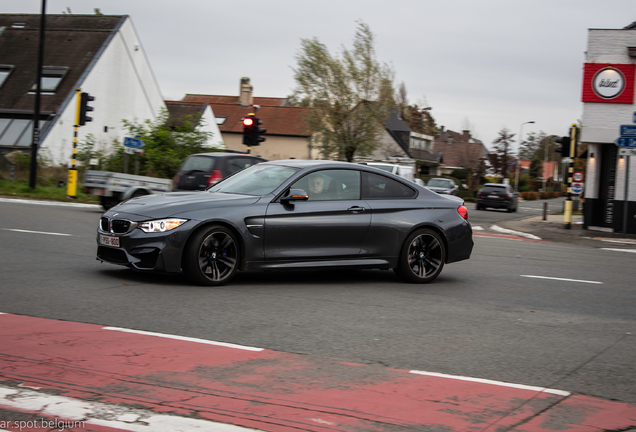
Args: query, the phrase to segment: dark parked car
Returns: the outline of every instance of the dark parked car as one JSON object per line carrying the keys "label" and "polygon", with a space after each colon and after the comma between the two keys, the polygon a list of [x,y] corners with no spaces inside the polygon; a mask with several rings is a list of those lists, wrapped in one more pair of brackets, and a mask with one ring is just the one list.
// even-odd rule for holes
{"label": "dark parked car", "polygon": [[441,178],[432,178],[427,182],[426,187],[435,192],[440,194],[457,195],[458,191],[458,187],[453,180],[449,179]]}
{"label": "dark parked car", "polygon": [[476,199],[476,210],[482,210],[488,207],[495,208],[504,208],[508,210],[508,212],[516,212],[518,207],[518,193],[509,185],[505,184],[487,183],[478,191]]}
{"label": "dark parked car", "polygon": [[131,199],[110,209],[101,217],[97,238],[97,259],[107,262],[127,266],[137,270],[175,273],[182,272],[195,284],[218,285],[230,281],[237,271],[252,271],[309,268],[365,268],[392,269],[406,281],[420,283],[432,282],[446,264],[468,259],[473,249],[472,232],[462,200],[446,198],[395,175],[362,165],[343,162],[299,160],[270,161],[252,166],[218,183],[205,191],[193,192],[174,192]]}
{"label": "dark parked car", "polygon": [[247,154],[237,153],[210,152],[191,155],[184,161],[173,181],[173,190],[203,190],[223,179],[241,170],[258,163],[267,161],[265,159]]}

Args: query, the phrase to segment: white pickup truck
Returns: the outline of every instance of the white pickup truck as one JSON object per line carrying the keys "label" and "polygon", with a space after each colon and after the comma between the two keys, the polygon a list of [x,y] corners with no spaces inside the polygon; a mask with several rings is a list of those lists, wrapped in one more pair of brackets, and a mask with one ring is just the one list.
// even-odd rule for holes
{"label": "white pickup truck", "polygon": [[128,174],[103,171],[87,170],[84,185],[84,192],[88,194],[99,196],[102,207],[107,210],[122,201],[139,196],[160,193],[170,192],[172,188],[172,180]]}

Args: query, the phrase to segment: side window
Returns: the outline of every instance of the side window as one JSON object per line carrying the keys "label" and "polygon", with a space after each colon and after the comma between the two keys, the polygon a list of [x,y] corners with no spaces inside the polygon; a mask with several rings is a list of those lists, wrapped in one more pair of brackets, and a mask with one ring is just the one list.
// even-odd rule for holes
{"label": "side window", "polygon": [[363,199],[382,199],[411,198],[415,196],[416,192],[409,187],[397,181],[381,175],[370,173],[364,173],[365,180],[363,188]]}
{"label": "side window", "polygon": [[310,201],[329,200],[351,200],[360,199],[360,172],[356,170],[322,170],[307,175],[300,179],[290,187],[301,189],[307,192]]}
{"label": "side window", "polygon": [[259,162],[258,160],[251,158],[235,157],[237,158],[231,158],[227,162],[227,166],[226,168],[229,175],[233,174]]}

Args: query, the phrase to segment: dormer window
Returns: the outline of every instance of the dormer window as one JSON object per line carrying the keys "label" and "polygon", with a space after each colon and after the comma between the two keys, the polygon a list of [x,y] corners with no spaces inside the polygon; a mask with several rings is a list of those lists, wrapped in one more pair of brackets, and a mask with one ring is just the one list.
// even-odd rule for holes
{"label": "dormer window", "polygon": [[14,66],[12,65],[0,65],[0,87],[1,87],[8,77],[14,68]]}
{"label": "dormer window", "polygon": [[[54,93],[65,76],[69,69],[68,67],[44,66],[42,69],[41,88],[41,92]],[[37,91],[37,85],[35,82],[31,88],[31,91]]]}

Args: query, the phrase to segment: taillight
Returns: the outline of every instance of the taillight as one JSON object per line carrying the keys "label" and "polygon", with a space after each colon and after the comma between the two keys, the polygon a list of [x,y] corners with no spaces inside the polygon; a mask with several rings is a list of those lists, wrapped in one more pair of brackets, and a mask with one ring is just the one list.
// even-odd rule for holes
{"label": "taillight", "polygon": [[502,195],[502,197],[507,199],[511,198],[511,195],[507,194],[506,195]]}
{"label": "taillight", "polygon": [[461,217],[465,219],[466,220],[468,220],[468,212],[466,207],[462,205],[463,206],[459,206],[457,210]]}
{"label": "taillight", "polygon": [[213,185],[219,181],[223,178],[222,174],[220,170],[213,170],[211,175],[209,176],[207,185],[209,186]]}

